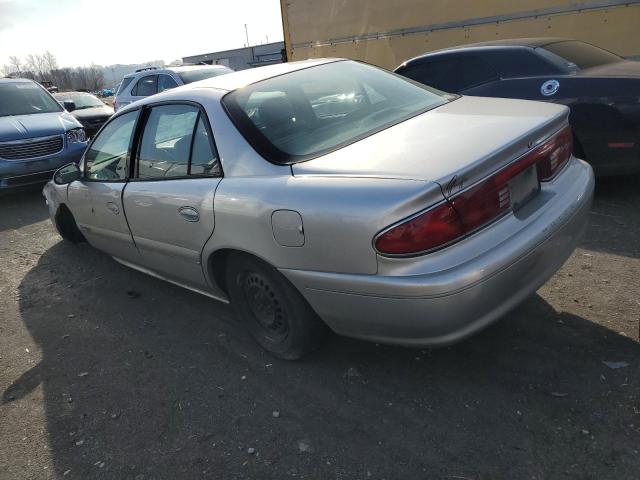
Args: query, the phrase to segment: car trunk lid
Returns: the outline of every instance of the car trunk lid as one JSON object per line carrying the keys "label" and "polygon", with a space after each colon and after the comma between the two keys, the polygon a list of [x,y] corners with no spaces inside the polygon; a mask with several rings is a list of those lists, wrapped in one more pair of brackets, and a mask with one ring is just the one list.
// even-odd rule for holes
{"label": "car trunk lid", "polygon": [[430,181],[440,184],[446,196],[452,195],[497,171],[521,156],[558,130],[567,122],[569,108],[553,104],[518,100],[471,97],[462,97],[445,105],[407,120],[334,152],[305,162],[292,165],[292,175],[309,175],[370,177]]}

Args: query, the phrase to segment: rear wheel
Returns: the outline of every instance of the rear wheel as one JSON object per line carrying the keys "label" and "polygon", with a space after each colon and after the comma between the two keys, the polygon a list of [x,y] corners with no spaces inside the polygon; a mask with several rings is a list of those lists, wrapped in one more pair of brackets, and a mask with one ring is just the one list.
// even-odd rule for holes
{"label": "rear wheel", "polygon": [[237,316],[247,327],[254,338],[263,348],[279,358],[290,360],[298,359],[319,347],[327,337],[329,329],[315,313],[301,295],[285,277],[265,262],[244,254],[233,254],[228,258],[226,283],[234,310]]}
{"label": "rear wheel", "polygon": [[85,238],[79,229],[71,212],[65,205],[60,205],[55,216],[55,224],[58,231],[62,238],[73,243],[81,243],[86,241]]}
{"label": "rear wheel", "polygon": [[574,156],[583,160],[587,159],[586,158],[586,157],[583,146],[575,134],[573,136],[574,148],[573,152]]}

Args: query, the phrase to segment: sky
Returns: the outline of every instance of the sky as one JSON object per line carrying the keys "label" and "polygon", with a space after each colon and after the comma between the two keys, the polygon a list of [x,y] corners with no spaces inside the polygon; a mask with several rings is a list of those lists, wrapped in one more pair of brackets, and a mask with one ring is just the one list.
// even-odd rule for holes
{"label": "sky", "polygon": [[40,54],[47,50],[54,54],[60,67],[88,65],[135,64],[153,60],[163,60],[168,63],[185,56],[241,47],[246,43],[244,25],[247,24],[250,45],[278,41],[283,39],[279,0],[79,0],[0,0],[0,66],[9,63],[9,56],[24,57],[29,54]]}

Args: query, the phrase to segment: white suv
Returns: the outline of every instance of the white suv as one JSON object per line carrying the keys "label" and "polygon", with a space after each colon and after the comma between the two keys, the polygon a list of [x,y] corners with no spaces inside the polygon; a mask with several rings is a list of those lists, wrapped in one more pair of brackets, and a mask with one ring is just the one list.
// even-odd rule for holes
{"label": "white suv", "polygon": [[113,107],[116,111],[123,106],[148,96],[179,86],[212,77],[232,72],[233,70],[227,67],[219,65],[191,65],[189,66],[167,67],[161,69],[157,67],[149,67],[138,69],[134,73],[124,76],[116,94]]}

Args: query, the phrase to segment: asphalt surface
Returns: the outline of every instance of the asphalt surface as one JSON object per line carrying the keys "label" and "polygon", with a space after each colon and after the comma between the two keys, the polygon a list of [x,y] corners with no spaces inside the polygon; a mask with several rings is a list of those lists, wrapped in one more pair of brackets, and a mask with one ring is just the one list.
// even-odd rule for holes
{"label": "asphalt surface", "polygon": [[285,479],[640,479],[640,198],[639,177],[599,179],[588,231],[581,245],[560,272],[535,295],[495,325],[457,346],[433,350],[416,350],[382,346],[336,337],[324,349],[297,363],[280,362],[259,349],[231,316],[230,307],[123,267],[88,245],[75,246],[61,240],[50,224],[39,191],[0,196],[0,479]]}

